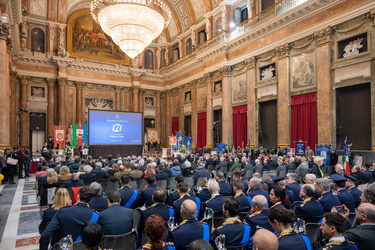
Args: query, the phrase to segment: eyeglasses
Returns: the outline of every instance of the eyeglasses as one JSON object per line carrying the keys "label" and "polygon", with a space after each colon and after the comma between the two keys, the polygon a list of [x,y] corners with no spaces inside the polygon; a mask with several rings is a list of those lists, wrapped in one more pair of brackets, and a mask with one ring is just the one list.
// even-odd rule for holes
{"label": "eyeglasses", "polygon": [[361,213],[365,215],[365,212],[361,211],[357,208],[355,208],[355,212],[357,212]]}

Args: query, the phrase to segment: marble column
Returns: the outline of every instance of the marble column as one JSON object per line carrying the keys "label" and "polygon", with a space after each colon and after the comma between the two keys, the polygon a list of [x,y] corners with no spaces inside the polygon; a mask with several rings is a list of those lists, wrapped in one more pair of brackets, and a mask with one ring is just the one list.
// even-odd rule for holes
{"label": "marble column", "polygon": [[85,82],[80,81],[76,81],[75,83],[76,87],[76,123],[82,123],[84,122],[83,117],[83,89]]}
{"label": "marble column", "polygon": [[[17,94],[18,76],[17,72],[13,71],[12,70],[10,77],[10,97],[9,95],[10,103],[10,123],[9,121],[10,129],[10,145],[14,147],[14,146],[18,145],[18,134],[17,116],[18,112],[17,99]],[[6,115],[4,116],[0,116],[2,117],[6,117]],[[3,119],[6,120],[8,119]]]}
{"label": "marble column", "polygon": [[184,90],[182,86],[180,86],[179,88],[178,86],[179,96],[179,114],[179,131],[183,132],[184,130],[184,105],[183,107],[184,101]]}
{"label": "marble column", "polygon": [[288,65],[290,48],[289,44],[284,44],[286,45],[275,48],[279,58],[277,63],[278,81],[278,86],[277,93],[278,97],[277,104],[277,119],[278,123],[276,127],[277,127],[278,131],[278,138],[277,142],[279,147],[283,149],[290,146],[290,112],[289,105],[290,101],[289,94],[289,69]]}
{"label": "marble column", "polygon": [[140,87],[139,92],[139,97],[138,102],[139,100],[138,108],[139,106],[138,110],[139,112],[143,112],[144,110],[144,97],[145,89],[141,89]]}
{"label": "marble column", "polygon": [[232,118],[231,113],[232,115],[231,104],[231,78],[232,66],[227,65],[220,69],[220,70],[223,76],[222,79],[222,143],[226,143],[229,139],[232,143]]}
{"label": "marble column", "polygon": [[331,49],[331,35],[333,31],[332,28],[329,27],[319,32],[315,33],[315,36],[317,40],[316,59],[316,65],[319,65],[319,70],[317,70],[317,115],[318,119],[317,128],[317,144],[332,144],[334,141],[335,133],[333,129],[334,124],[332,117],[333,103],[332,92],[331,73],[330,75],[331,67],[331,58],[326,55],[330,55]]}
{"label": "marble column", "polygon": [[130,98],[130,94],[129,90],[131,89],[128,88],[124,88],[124,92],[123,99],[124,109],[122,110],[126,111],[130,111],[129,102]]}
{"label": "marble column", "polygon": [[162,119],[161,116],[161,91],[155,91],[156,98],[155,101],[155,127],[159,134],[159,139],[161,139],[161,127],[162,129],[161,124]]}
{"label": "marble column", "polygon": [[[20,139],[19,146],[22,147],[29,146],[29,113],[27,112],[23,112],[19,114],[20,130]],[[28,110],[28,83],[31,77],[27,76],[20,76],[20,107],[24,109]]]}
{"label": "marble column", "polygon": [[165,126],[166,130],[165,135],[165,145],[168,146],[169,146],[169,136],[173,135],[172,134],[172,118],[171,99],[171,91],[169,90],[165,92]]}
{"label": "marble column", "polygon": [[48,80],[47,78],[48,92],[48,96],[47,115],[47,135],[53,135],[53,128],[55,124],[55,85],[56,79],[50,78]]}
{"label": "marble column", "polygon": [[1,88],[0,95],[0,115],[1,119],[0,120],[0,148],[5,148],[10,147],[10,112],[11,114],[9,101],[10,95],[9,85],[10,83],[9,74],[10,76],[9,67],[9,55],[7,49],[7,39],[9,32],[8,25],[4,24],[0,22],[0,59],[1,57],[0,64],[0,90]]}
{"label": "marble column", "polygon": [[134,86],[131,88],[132,92],[132,110],[133,112],[137,112],[139,111],[138,107],[139,101],[138,102],[139,97],[138,99],[139,93],[139,88],[138,86]]}
{"label": "marble column", "polygon": [[197,89],[196,87],[197,85],[195,81],[194,80],[191,84],[191,133],[193,134],[191,134],[193,142],[192,143],[192,148],[196,149],[197,137],[197,124],[198,120],[197,109]]}
{"label": "marble column", "polygon": [[59,77],[58,80],[58,96],[59,94],[58,103],[58,124],[55,125],[60,125],[64,126],[68,125],[66,123],[66,86],[68,78],[64,77]]}
{"label": "marble column", "polygon": [[116,102],[115,106],[117,111],[120,111],[121,109],[121,92],[123,87],[121,86],[114,86],[116,95],[115,98],[115,102]]}
{"label": "marble column", "polygon": [[214,147],[213,142],[213,114],[212,95],[212,88],[213,86],[212,73],[207,73],[206,75],[205,73],[206,81],[206,94],[207,98],[206,109],[206,145],[209,149]]}
{"label": "marble column", "polygon": [[256,122],[259,119],[256,119],[256,107],[255,84],[256,86],[256,72],[255,70],[256,60],[255,56],[245,60],[245,63],[247,67],[247,73],[246,71],[247,77],[247,114],[248,120],[247,118],[248,134],[248,139],[250,139],[250,147],[255,149],[255,145],[258,145],[258,133],[256,130],[257,125]]}

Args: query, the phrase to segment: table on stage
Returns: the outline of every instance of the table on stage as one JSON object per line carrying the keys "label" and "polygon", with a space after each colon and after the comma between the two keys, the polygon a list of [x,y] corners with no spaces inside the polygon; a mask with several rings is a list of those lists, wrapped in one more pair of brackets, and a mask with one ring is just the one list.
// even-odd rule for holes
{"label": "table on stage", "polygon": [[39,161],[31,161],[29,172],[30,173],[36,173],[37,169],[37,164],[41,162]]}

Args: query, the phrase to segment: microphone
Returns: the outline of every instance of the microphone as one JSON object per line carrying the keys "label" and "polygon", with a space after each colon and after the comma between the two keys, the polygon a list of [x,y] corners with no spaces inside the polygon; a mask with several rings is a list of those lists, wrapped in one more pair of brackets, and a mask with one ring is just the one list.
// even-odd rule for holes
{"label": "microphone", "polygon": [[29,113],[29,110],[27,110],[21,107],[18,107],[19,110],[23,112]]}
{"label": "microphone", "polygon": [[219,119],[217,122],[216,120],[213,124],[215,125],[219,123],[220,121]]}

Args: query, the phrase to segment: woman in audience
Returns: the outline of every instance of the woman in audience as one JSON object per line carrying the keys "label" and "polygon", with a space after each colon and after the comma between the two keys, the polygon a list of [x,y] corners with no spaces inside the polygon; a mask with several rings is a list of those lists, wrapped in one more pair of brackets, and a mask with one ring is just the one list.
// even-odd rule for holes
{"label": "woman in audience", "polygon": [[[293,224],[296,220],[296,217],[293,211],[286,209],[282,206],[273,206],[268,214],[268,219],[274,230],[278,233],[279,243],[279,250],[284,250],[297,249],[302,250],[306,249],[311,249],[311,245],[309,239],[304,235],[299,234],[292,228]],[[309,248],[307,247],[309,244]]]}
{"label": "woman in audience", "polygon": [[112,165],[112,171],[115,179],[120,180],[121,176],[117,173],[120,172],[119,165],[115,163],[115,164]]}
{"label": "woman in audience", "polygon": [[211,198],[211,195],[208,189],[208,180],[204,178],[205,179],[201,179],[200,185],[199,189],[200,189],[196,195],[198,196],[202,203],[203,203],[207,201]]}
{"label": "woman in audience", "polygon": [[43,218],[39,226],[39,233],[41,233],[44,231],[48,224],[59,209],[66,206],[69,206],[71,203],[70,197],[67,189],[65,188],[61,188],[56,192],[52,206],[52,207],[48,209],[43,212]]}
{"label": "woman in audience", "polygon": [[145,225],[145,230],[144,228],[145,233],[148,238],[148,243],[142,246],[142,250],[157,250],[172,249],[168,247],[174,246],[174,244],[170,242],[162,242],[165,237],[166,228],[166,224],[164,220],[160,215],[156,214],[151,214],[147,219]]}
{"label": "woman in audience", "polygon": [[67,188],[76,187],[80,187],[84,185],[84,181],[79,179],[79,174],[77,173],[73,173],[72,176],[71,180],[66,181],[64,187]]}
{"label": "woman in audience", "polygon": [[60,174],[58,174],[58,178],[61,184],[65,183],[67,180],[71,180],[72,174],[71,175],[69,167],[65,166],[62,166],[60,169]]}
{"label": "woman in audience", "polygon": [[128,174],[127,175],[133,170],[130,168],[130,164],[126,162],[125,164],[124,162],[124,174]]}
{"label": "woman in audience", "polygon": [[291,204],[288,197],[285,192],[285,189],[281,188],[277,186],[275,186],[270,190],[269,199],[270,197],[270,202],[273,204],[272,207],[280,205],[287,209],[289,209],[291,208]]}
{"label": "woman in audience", "polygon": [[77,173],[80,175],[81,174],[85,174],[84,167],[86,166],[82,164],[82,165],[79,166],[79,169]]}
{"label": "woman in audience", "polygon": [[56,187],[56,188],[60,187],[60,184],[58,178],[57,172],[52,170],[51,172],[50,170],[47,176],[47,180],[44,184],[43,182],[43,189],[51,188]]}
{"label": "woman in audience", "polygon": [[36,181],[38,181],[38,178],[41,177],[46,176],[47,174],[47,169],[50,167],[47,165],[43,165],[40,170],[36,172],[35,177]]}
{"label": "woman in audience", "polygon": [[87,222],[82,228],[81,234],[82,236],[82,243],[86,246],[86,250],[101,250],[100,246],[99,246],[102,240],[103,235],[103,231],[101,227],[98,223],[92,222]]}

